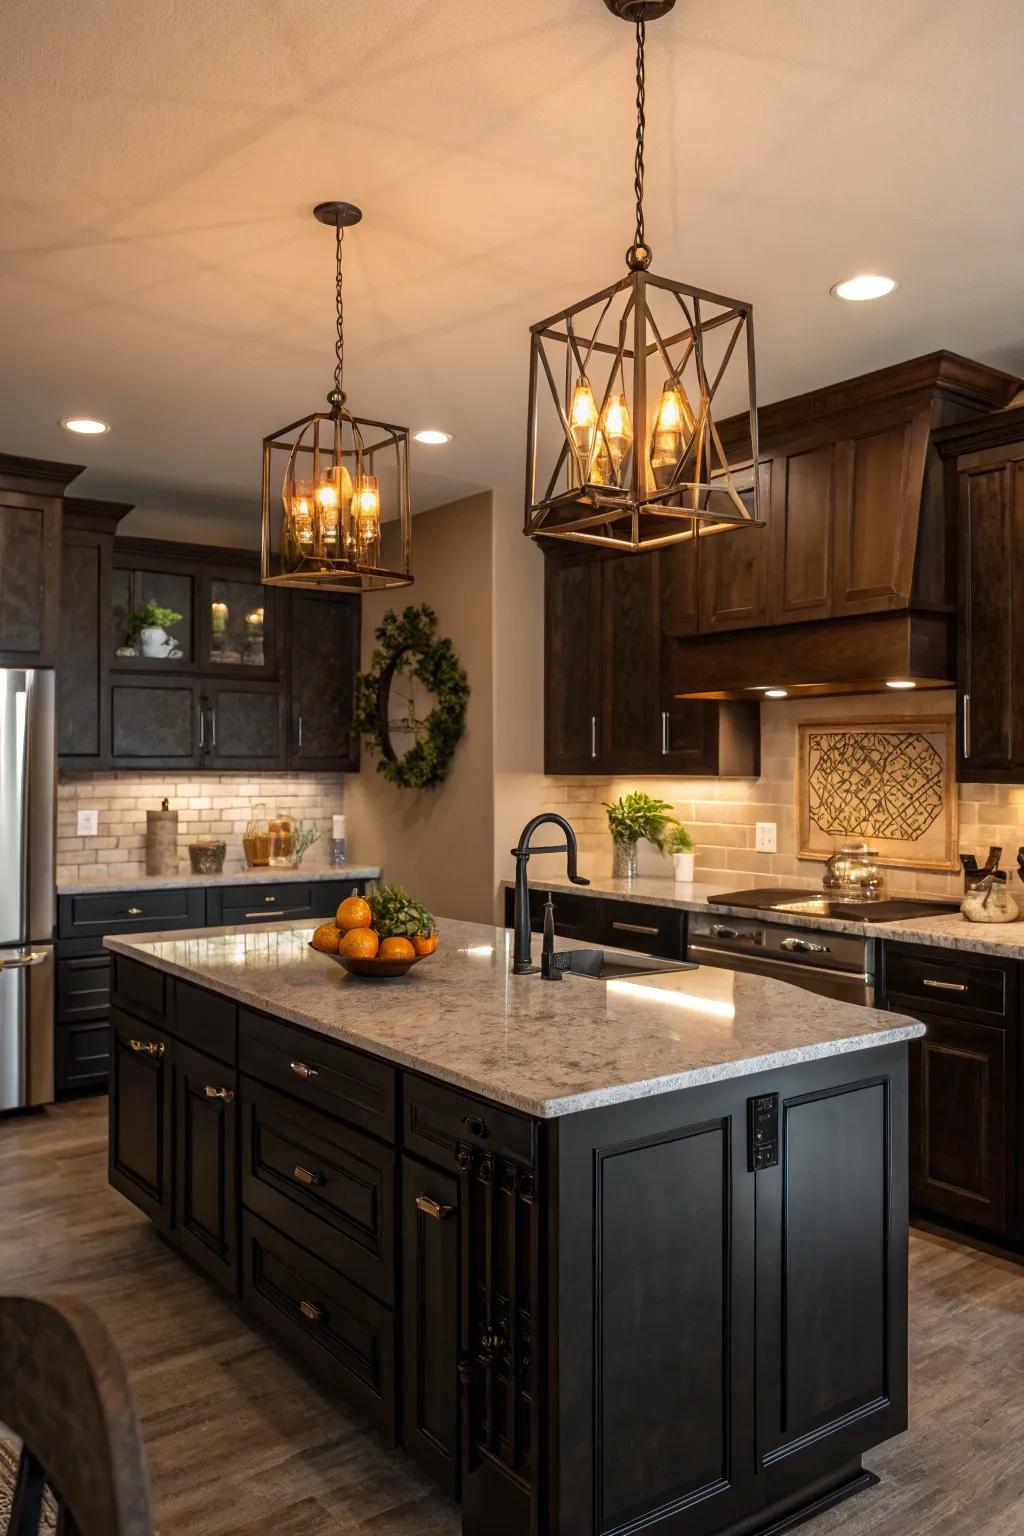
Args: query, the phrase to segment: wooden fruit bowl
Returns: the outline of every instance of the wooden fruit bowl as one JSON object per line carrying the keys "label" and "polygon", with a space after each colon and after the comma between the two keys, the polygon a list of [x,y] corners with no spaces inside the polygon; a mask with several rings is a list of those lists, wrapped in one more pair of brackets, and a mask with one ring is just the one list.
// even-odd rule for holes
{"label": "wooden fruit bowl", "polygon": [[387,959],[360,957],[348,957],[316,949],[311,943],[308,947],[339,965],[351,975],[380,979],[396,978],[403,975],[427,956],[416,956],[410,959]]}

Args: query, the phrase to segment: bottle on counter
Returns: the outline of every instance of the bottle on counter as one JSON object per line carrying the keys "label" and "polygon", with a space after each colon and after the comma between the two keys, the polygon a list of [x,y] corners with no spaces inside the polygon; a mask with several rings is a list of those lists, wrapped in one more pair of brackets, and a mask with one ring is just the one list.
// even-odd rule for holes
{"label": "bottle on counter", "polygon": [[343,866],[346,862],[346,817],[342,814],[334,814],[332,818],[332,828],[329,853],[330,863],[333,867]]}

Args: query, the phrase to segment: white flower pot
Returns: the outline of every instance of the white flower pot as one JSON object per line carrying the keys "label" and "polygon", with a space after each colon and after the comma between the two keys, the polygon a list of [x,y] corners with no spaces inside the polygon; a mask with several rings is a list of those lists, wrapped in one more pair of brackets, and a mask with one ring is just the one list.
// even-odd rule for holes
{"label": "white flower pot", "polygon": [[672,855],[675,881],[681,883],[689,883],[694,881],[695,854],[691,852],[677,852]]}
{"label": "white flower pot", "polygon": [[152,658],[167,658],[171,642],[169,637],[163,627],[157,626],[146,626],[140,631],[139,640],[140,651],[142,656]]}

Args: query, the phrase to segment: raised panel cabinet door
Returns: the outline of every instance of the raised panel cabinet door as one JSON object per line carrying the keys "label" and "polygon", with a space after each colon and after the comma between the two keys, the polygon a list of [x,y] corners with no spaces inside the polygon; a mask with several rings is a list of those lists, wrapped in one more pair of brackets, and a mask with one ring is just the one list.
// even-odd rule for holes
{"label": "raised panel cabinet door", "polygon": [[175,1141],[175,1242],[197,1265],[237,1295],[238,1287],[238,1237],[237,1228],[239,1193],[238,1158],[237,1074],[234,1070],[193,1049],[177,1044],[174,1053]]}
{"label": "raised panel cabinet door", "polygon": [[768,622],[768,572],[770,556],[770,510],[774,470],[773,461],[761,461],[759,492],[764,521],[758,526],[736,526],[705,535],[698,540],[699,590],[699,631],[703,633],[762,626]]}
{"label": "raised panel cabinet door", "polygon": [[1012,1145],[1016,1123],[1012,1094],[1011,1035],[1006,1029],[927,1015],[927,1036],[911,1045],[911,1200],[917,1209],[1005,1235],[1011,1230]]}
{"label": "raised panel cabinet door", "polygon": [[757,1440],[759,1471],[769,1486],[797,1479],[806,1486],[830,1468],[856,1461],[867,1448],[906,1427],[905,1317],[907,1232],[906,1146],[893,1129],[906,1123],[906,1051],[865,1052],[863,1078],[829,1085],[829,1074],[793,1073],[791,1087],[779,1095],[779,1165],[756,1173]]}
{"label": "raised panel cabinet door", "polygon": [[290,595],[290,666],[291,690],[288,759],[290,767],[355,771],[359,765],[359,738],[354,726],[355,679],[359,664],[361,612],[359,600],[343,596],[331,598],[296,591]]}
{"label": "raised panel cabinet door", "polygon": [[929,438],[929,418],[922,416],[836,444],[836,490],[833,616],[840,616],[906,607],[910,600],[920,504],[920,493]]}
{"label": "raised panel cabinet door", "polygon": [[771,591],[769,597],[770,618],[774,624],[828,618],[832,604],[836,445],[827,444],[776,459],[772,487],[774,500],[771,509]]}
{"label": "raised panel cabinet door", "polygon": [[173,1102],[172,1042],[165,1033],[115,1009],[111,1017],[111,1041],[108,1166],[110,1183],[138,1207],[163,1231],[173,1226],[172,1110]]}
{"label": "raised panel cabinet door", "polygon": [[59,503],[43,496],[33,503],[33,498],[13,494],[0,498],[0,664],[31,666],[53,662],[53,637],[57,592],[47,589],[56,585],[58,567]]}
{"label": "raised panel cabinet door", "polygon": [[459,1387],[457,1370],[459,1335],[459,1185],[455,1178],[404,1154],[402,1158],[402,1307],[403,1359],[402,1434],[405,1451],[452,1497],[457,1497],[459,1482]]}
{"label": "raised panel cabinet door", "polygon": [[699,619],[698,558],[698,540],[694,538],[664,547],[657,555],[659,589],[660,625],[662,635],[691,635],[697,632]]}
{"label": "raised panel cabinet door", "polygon": [[111,688],[111,755],[115,766],[146,768],[200,766],[205,728],[199,686],[187,679],[161,680],[115,676]]}
{"label": "raised panel cabinet door", "polygon": [[602,703],[599,758],[602,768],[610,772],[640,772],[658,767],[661,743],[657,715],[658,657],[658,556],[649,552],[602,561]]}
{"label": "raised panel cabinet door", "polygon": [[581,559],[547,556],[545,576],[545,771],[549,773],[590,773],[600,771],[598,760],[601,749],[601,562],[590,556]]}
{"label": "raised panel cabinet door", "polygon": [[959,477],[960,575],[958,626],[958,737],[960,777],[968,777],[971,769],[1006,772],[1024,766],[1024,682],[1018,677],[1024,589],[1024,462],[1016,461],[962,471]]}
{"label": "raised panel cabinet door", "polygon": [[285,724],[282,694],[276,683],[255,684],[211,682],[204,685],[204,707],[206,712],[204,766],[211,768],[265,771],[285,767],[284,735]]}
{"label": "raised panel cabinet door", "polygon": [[69,531],[64,533],[62,557],[57,679],[58,699],[58,754],[62,760],[75,759],[75,766],[96,766],[104,759],[104,730],[105,658],[102,654],[101,618],[104,580],[104,543],[109,544],[103,535]]}

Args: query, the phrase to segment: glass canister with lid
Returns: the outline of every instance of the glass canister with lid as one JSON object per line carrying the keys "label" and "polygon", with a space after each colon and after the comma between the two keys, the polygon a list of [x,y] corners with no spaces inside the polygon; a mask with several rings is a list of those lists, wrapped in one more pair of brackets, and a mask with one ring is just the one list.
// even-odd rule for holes
{"label": "glass canister with lid", "polygon": [[843,842],[828,859],[822,883],[831,900],[861,902],[881,900],[885,894],[885,875],[879,863],[877,851],[871,849],[865,841]]}

